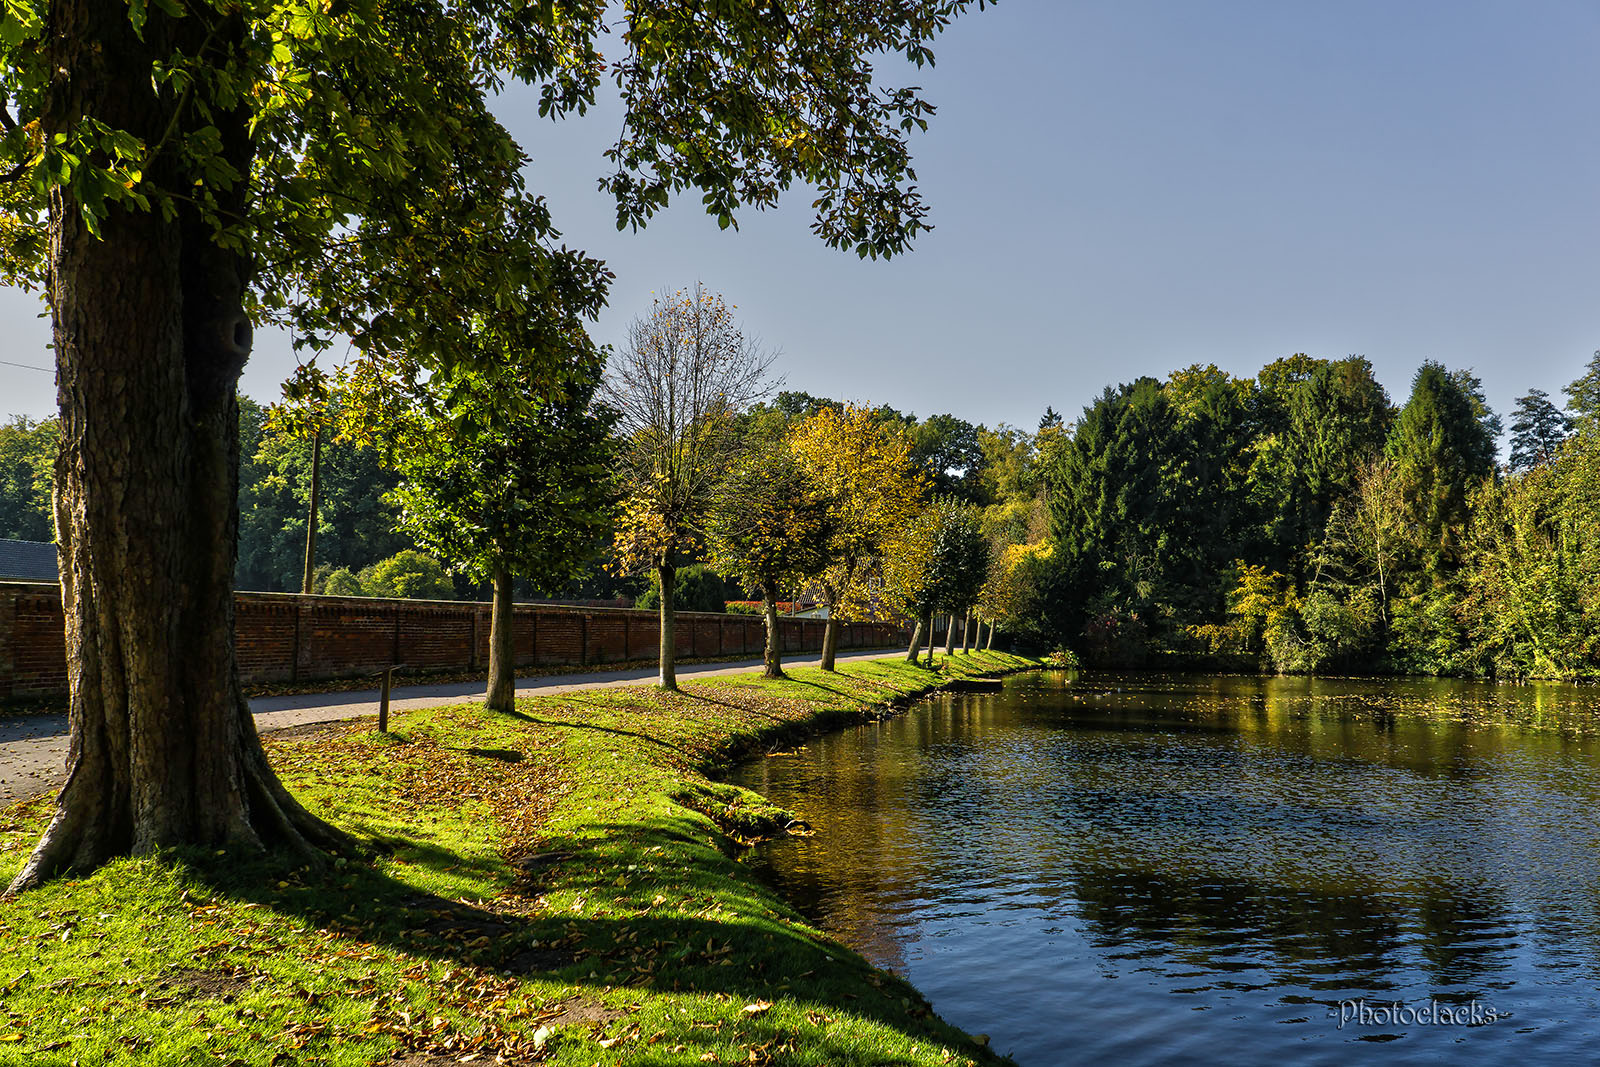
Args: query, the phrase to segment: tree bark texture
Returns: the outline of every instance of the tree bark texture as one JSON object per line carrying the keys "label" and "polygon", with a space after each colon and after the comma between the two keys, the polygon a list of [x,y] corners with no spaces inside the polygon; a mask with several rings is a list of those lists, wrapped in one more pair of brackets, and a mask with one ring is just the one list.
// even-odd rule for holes
{"label": "tree bark texture", "polygon": [[764,666],[763,677],[770,679],[779,679],[785,677],[781,663],[782,655],[777,606],[777,588],[770,586],[762,586],[763,603],[766,625],[766,640],[764,652]]}
{"label": "tree bark texture", "polygon": [[513,580],[508,570],[499,567],[494,574],[493,583],[487,692],[485,704],[491,710],[508,713],[514,710],[515,688],[515,662]]}
{"label": "tree bark texture", "polygon": [[930,668],[933,664],[935,641],[935,625],[936,615],[934,609],[930,608],[927,613],[925,635],[926,633],[927,662]]}
{"label": "tree bark texture", "polygon": [[821,654],[821,669],[830,672],[835,670],[836,655],[838,634],[838,622],[831,610],[829,616],[825,623]]}
{"label": "tree bark texture", "polygon": [[313,437],[313,457],[307,519],[306,538],[301,592],[308,595],[314,592],[315,559],[320,497],[320,460],[322,448],[320,428]]}
{"label": "tree bark texture", "polygon": [[963,616],[962,633],[962,654],[970,654],[973,643],[971,630],[973,621],[973,612],[970,607]]}
{"label": "tree bark texture", "polygon": [[947,614],[946,618],[945,645],[944,651],[946,656],[952,655],[954,649],[955,627],[956,619],[953,612]]}
{"label": "tree bark texture", "polygon": [[[51,298],[61,424],[55,495],[70,702],[67,776],[51,823],[9,889],[20,892],[62,871],[90,869],[113,856],[181,846],[258,848],[277,843],[309,857],[346,845],[344,836],[307,812],[284,790],[268,763],[240,688],[234,653],[233,589],[237,525],[237,381],[250,347],[250,326],[242,310],[248,263],[214,244],[209,226],[184,207],[175,219],[112,206],[96,240],[67,190],[58,190],[51,199]],[[176,89],[159,96],[151,85],[151,62],[179,47],[196,54],[206,29],[198,18],[173,19],[152,9],[142,39],[132,31],[126,4],[104,0],[53,0],[48,15],[50,61],[59,74],[48,122],[62,125],[87,114],[157,144],[170,123],[202,123],[180,108]],[[251,155],[244,114],[212,113],[229,159],[247,174]],[[243,22],[222,16],[210,48],[243,41]],[[150,173],[171,187],[175,168],[158,157]],[[223,210],[243,210],[241,189]]]}
{"label": "tree bark texture", "polygon": [[915,623],[906,658],[906,662],[915,664],[918,658],[925,630],[923,621],[919,618]]}
{"label": "tree bark texture", "polygon": [[995,620],[989,620],[987,635],[987,642],[985,645],[985,650],[991,650],[993,646],[995,631]]}
{"label": "tree bark texture", "polygon": [[676,575],[675,568],[669,565],[658,566],[658,575],[660,587],[659,624],[659,687],[668,690],[678,690],[675,668],[675,607],[673,603]]}

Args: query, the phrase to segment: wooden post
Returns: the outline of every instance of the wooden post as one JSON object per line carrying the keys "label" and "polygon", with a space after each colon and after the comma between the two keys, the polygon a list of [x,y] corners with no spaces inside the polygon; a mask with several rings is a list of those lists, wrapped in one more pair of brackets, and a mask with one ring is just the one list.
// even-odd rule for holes
{"label": "wooden post", "polygon": [[386,734],[388,727],[388,719],[391,691],[392,675],[394,668],[392,665],[384,670],[382,677],[380,703],[378,719],[378,731]]}

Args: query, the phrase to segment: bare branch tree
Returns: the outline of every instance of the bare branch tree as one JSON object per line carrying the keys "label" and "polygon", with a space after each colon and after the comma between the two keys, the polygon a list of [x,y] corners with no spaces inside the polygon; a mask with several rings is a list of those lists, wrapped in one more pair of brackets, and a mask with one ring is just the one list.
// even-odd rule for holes
{"label": "bare branch tree", "polygon": [[741,447],[737,415],[771,390],[765,376],[776,355],[741,333],[724,298],[698,285],[654,301],[650,313],[632,322],[625,345],[610,359],[604,391],[605,402],[618,413],[625,500],[617,534],[618,561],[630,572],[656,574],[660,584],[660,687],[676,690],[673,596],[677,563],[698,552],[704,521],[720,478]]}

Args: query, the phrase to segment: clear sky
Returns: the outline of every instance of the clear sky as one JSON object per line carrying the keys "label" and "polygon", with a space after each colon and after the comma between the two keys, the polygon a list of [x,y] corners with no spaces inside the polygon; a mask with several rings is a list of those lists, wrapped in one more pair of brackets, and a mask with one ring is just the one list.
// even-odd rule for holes
{"label": "clear sky", "polygon": [[[1600,49],[1600,4],[1556,0],[1338,3],[1008,0],[958,20],[937,45],[938,68],[919,72],[883,65],[884,80],[924,85],[940,112],[913,148],[936,228],[905,258],[863,263],[814,239],[806,191],[724,233],[690,194],[640,234],[616,232],[611,205],[594,187],[619,121],[613,106],[558,125],[539,120],[527,94],[508,94],[497,110],[534,158],[529,185],[548,196],[568,243],[604,257],[618,276],[596,338],[615,343],[656,291],[703,282],[737,305],[745,328],[782,352],[777,367],[795,389],[1032,428],[1047,403],[1072,417],[1107,384],[1200,362],[1248,376],[1269,360],[1299,351],[1322,357],[1367,356],[1398,403],[1422,359],[1475,368],[1499,412],[1532,386],[1557,394],[1600,346],[1600,103],[1593,72]],[[46,327],[32,298],[0,290],[0,360],[49,367]],[[45,415],[55,407],[51,375],[0,364],[0,412]],[[293,363],[284,339],[263,333],[243,383],[248,394],[269,400]]]}

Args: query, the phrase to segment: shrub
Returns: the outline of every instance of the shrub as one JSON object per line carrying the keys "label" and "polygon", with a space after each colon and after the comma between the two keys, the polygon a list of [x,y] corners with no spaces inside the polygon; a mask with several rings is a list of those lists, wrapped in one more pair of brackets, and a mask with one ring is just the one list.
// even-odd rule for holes
{"label": "shrub", "polygon": [[358,577],[349,569],[341,567],[330,571],[323,577],[319,591],[324,595],[333,596],[359,596],[366,595]]}
{"label": "shrub", "polygon": [[387,559],[363,569],[358,578],[362,590],[369,596],[414,599],[454,599],[454,587],[439,561],[418,551],[406,549]]}

